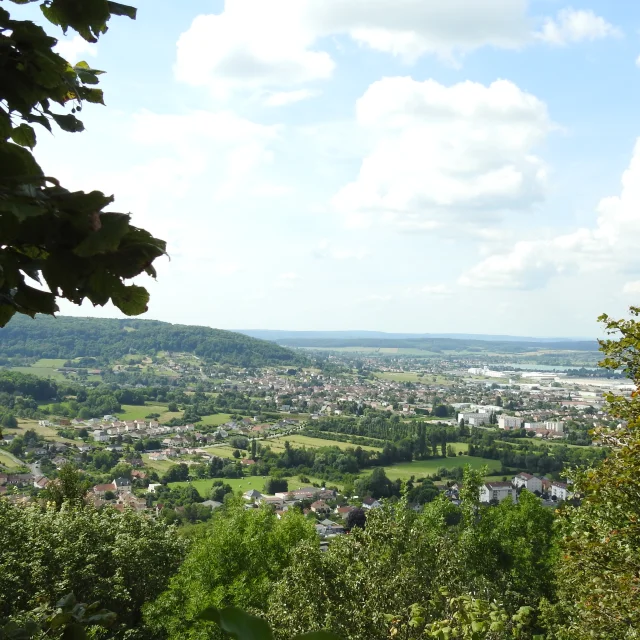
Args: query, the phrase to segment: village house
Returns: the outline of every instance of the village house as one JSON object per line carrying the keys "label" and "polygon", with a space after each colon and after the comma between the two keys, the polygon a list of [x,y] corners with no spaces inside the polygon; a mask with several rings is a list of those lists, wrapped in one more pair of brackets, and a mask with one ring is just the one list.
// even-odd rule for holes
{"label": "village house", "polygon": [[520,473],[513,478],[512,483],[516,488],[524,487],[529,491],[533,493],[537,491],[541,493],[543,491],[541,479],[530,474],[522,472],[524,473]]}
{"label": "village house", "polygon": [[571,496],[571,492],[570,492],[566,483],[558,482],[551,482],[551,496],[559,501],[566,500]]}
{"label": "village house", "polygon": [[331,508],[325,501],[321,500],[316,500],[318,501],[313,502],[310,507],[312,512],[323,515],[331,513]]}
{"label": "village house", "polygon": [[93,494],[101,498],[104,498],[105,494],[108,492],[116,493],[116,486],[112,483],[107,484],[102,484],[94,486],[92,490]]}
{"label": "village house", "polygon": [[487,503],[491,502],[493,500],[500,502],[508,498],[513,499],[515,494],[515,490],[511,482],[489,482],[481,486],[480,491],[480,502]]}
{"label": "village house", "polygon": [[131,479],[130,481],[128,478],[121,477],[113,480],[113,484],[115,485],[116,490],[119,494],[122,493],[130,493],[132,489]]}
{"label": "village house", "polygon": [[378,500],[373,498],[365,498],[362,502],[362,508],[365,509],[369,510],[378,508],[382,507],[382,503]]}

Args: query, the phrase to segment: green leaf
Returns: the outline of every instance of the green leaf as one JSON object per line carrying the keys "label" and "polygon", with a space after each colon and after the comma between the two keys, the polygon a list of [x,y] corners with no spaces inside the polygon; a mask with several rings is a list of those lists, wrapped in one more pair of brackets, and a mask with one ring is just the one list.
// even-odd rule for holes
{"label": "green leaf", "polygon": [[0,109],[0,138],[4,139],[6,140],[11,134],[12,129],[11,126],[11,122],[8,114],[4,110]]}
{"label": "green leaf", "polygon": [[112,294],[112,300],[114,305],[118,308],[126,315],[140,315],[148,310],[149,294],[145,288],[134,285],[122,286],[122,288]]}
{"label": "green leaf", "polygon": [[81,93],[81,97],[89,103],[100,104],[104,105],[104,95],[102,89],[92,88],[84,88]]}
{"label": "green leaf", "polygon": [[6,325],[16,312],[16,310],[14,306],[6,304],[0,304],[0,327],[4,327]]}
{"label": "green leaf", "polygon": [[52,315],[59,310],[55,300],[55,296],[51,293],[35,289],[27,285],[21,284],[14,298],[15,303],[24,310],[24,312],[33,317],[38,313]]}
{"label": "green leaf", "polygon": [[91,233],[74,249],[74,253],[80,257],[91,257],[100,254],[114,252],[118,249],[121,240],[129,230],[129,218],[127,214],[111,213],[103,213],[99,218],[101,225],[100,229]]}
{"label": "green leaf", "polygon": [[32,149],[36,146],[36,137],[35,132],[32,127],[23,123],[11,131],[11,139],[18,145]]}
{"label": "green leaf", "polygon": [[214,607],[207,607],[196,616],[196,619],[199,620],[215,622],[220,625],[220,614],[218,609]]}
{"label": "green leaf", "polygon": [[108,8],[111,14],[121,16],[126,16],[134,20],[136,19],[137,9],[131,6],[125,5],[116,2],[108,1]]}
{"label": "green leaf", "polygon": [[0,142],[0,174],[4,179],[11,178],[18,178],[25,179],[44,176],[42,170],[39,166],[30,152],[26,149],[13,143],[5,142]]}
{"label": "green leaf", "polygon": [[272,632],[268,624],[265,620],[249,614],[235,607],[229,607],[219,610],[210,607],[202,612],[198,617],[202,619],[214,621],[227,633],[238,640],[273,640]]}
{"label": "green leaf", "polygon": [[294,640],[344,640],[339,636],[331,632],[327,631],[317,631],[295,636]]}
{"label": "green leaf", "polygon": [[75,622],[70,624],[65,627],[62,636],[62,640],[86,640],[87,636],[85,628],[79,623]]}
{"label": "green leaf", "polygon": [[60,128],[68,132],[79,132],[84,130],[84,126],[81,121],[77,119],[74,115],[70,114],[63,115],[57,114],[52,113],[51,115]]}

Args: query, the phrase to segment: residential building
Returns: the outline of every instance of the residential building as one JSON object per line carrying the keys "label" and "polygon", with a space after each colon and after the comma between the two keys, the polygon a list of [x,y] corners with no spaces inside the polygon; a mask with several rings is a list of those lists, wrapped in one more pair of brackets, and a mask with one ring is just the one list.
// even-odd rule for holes
{"label": "residential building", "polygon": [[537,491],[542,493],[543,489],[543,484],[541,479],[528,473],[524,473],[520,473],[513,478],[512,484],[517,488],[524,487],[529,491],[533,493]]}
{"label": "residential building", "polygon": [[328,514],[331,512],[331,508],[325,501],[321,500],[317,500],[311,504],[311,509],[314,513],[321,514]]}
{"label": "residential building", "polygon": [[113,484],[114,484],[118,493],[130,493],[132,489],[131,481],[127,478],[121,477],[113,480]]}
{"label": "residential building", "polygon": [[571,494],[566,483],[558,482],[552,482],[551,487],[551,494],[552,498],[555,497],[559,501],[568,499],[571,495]]}
{"label": "residential building", "polygon": [[518,429],[522,428],[523,424],[523,419],[519,417],[514,416],[510,416],[500,415],[498,418],[498,425],[500,429],[509,430],[514,429]]}
{"label": "residential building", "polygon": [[487,503],[491,502],[493,500],[500,502],[508,498],[513,499],[515,494],[515,490],[511,482],[491,482],[483,484],[480,490],[480,502]]}
{"label": "residential building", "polygon": [[457,422],[460,423],[464,419],[465,423],[471,426],[479,426],[490,423],[491,413],[459,413],[457,417]]}
{"label": "residential building", "polygon": [[544,427],[548,430],[553,431],[560,434],[564,434],[564,421],[544,421]]}
{"label": "residential building", "polygon": [[363,509],[367,509],[368,510],[382,507],[382,503],[379,501],[375,499],[371,498],[365,498],[363,501],[362,505]]}

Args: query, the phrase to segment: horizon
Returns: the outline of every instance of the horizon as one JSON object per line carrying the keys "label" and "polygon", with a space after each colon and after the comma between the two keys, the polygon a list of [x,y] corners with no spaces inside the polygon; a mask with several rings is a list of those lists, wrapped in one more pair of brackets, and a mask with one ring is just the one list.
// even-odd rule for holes
{"label": "horizon", "polygon": [[[632,240],[640,230],[640,131],[634,106],[639,100],[640,4],[584,0],[573,6],[541,0],[454,2],[446,13],[406,0],[380,0],[376,12],[363,12],[359,0],[331,3],[303,0],[296,7],[281,0],[215,0],[196,6],[164,0],[141,0],[136,21],[117,17],[98,44],[90,44],[75,35],[60,36],[59,51],[73,61],[84,60],[108,73],[100,77],[108,107],[85,105],[85,133],[41,136],[34,153],[48,175],[54,174],[72,189],[99,189],[116,196],[114,210],[131,212],[133,223],[168,241],[169,259],[157,260],[158,280],[136,278],[152,294],[147,318],[226,328],[245,326],[339,329],[346,325],[381,331],[442,332],[552,336],[600,334],[596,319],[602,312],[621,317],[640,294],[640,267]],[[122,317],[111,305],[98,309],[61,303],[62,314]],[[38,6],[14,6],[15,15],[43,22]]]}

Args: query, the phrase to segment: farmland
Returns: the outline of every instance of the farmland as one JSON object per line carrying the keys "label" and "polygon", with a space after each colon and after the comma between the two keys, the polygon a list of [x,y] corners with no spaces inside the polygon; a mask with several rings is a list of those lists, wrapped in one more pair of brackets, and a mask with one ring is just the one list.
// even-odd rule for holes
{"label": "farmland", "polygon": [[[254,489],[263,492],[266,477],[258,476],[251,476],[237,479],[210,479],[196,480],[189,482],[181,482],[169,483],[170,488],[191,485],[195,487],[199,493],[204,498],[208,498],[212,486],[214,481],[219,480],[231,486],[235,492],[245,492]],[[289,489],[293,490],[307,486],[311,483],[321,484],[316,478],[309,478],[309,482],[302,483],[298,477],[288,478],[289,484]],[[335,482],[331,486],[337,486]]]}
{"label": "farmland", "polygon": [[499,461],[483,458],[468,456],[460,456],[453,458],[440,458],[401,463],[384,467],[386,473],[389,478],[394,480],[398,478],[404,481],[408,480],[411,476],[422,477],[429,475],[436,474],[439,468],[444,468],[450,470],[454,468],[469,465],[474,469],[481,469],[484,465],[488,466],[489,472],[496,472],[500,470],[501,465]]}

